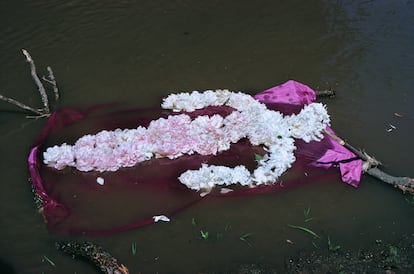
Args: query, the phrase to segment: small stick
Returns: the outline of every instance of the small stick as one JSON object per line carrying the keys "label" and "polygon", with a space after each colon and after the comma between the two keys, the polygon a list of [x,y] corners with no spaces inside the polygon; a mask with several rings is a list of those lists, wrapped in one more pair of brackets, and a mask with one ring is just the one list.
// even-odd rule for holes
{"label": "small stick", "polygon": [[334,90],[327,89],[329,90],[315,90],[316,95],[318,98],[331,97],[335,96],[336,94]]}
{"label": "small stick", "polygon": [[364,161],[366,161],[369,165],[370,166],[366,168],[368,169],[372,166],[376,166],[381,165],[381,162],[380,162],[373,157],[358,149],[354,147],[348,143],[344,140],[333,133],[327,130],[324,130],[324,133],[328,135],[328,136],[332,138],[340,144],[352,152],[357,156]]}
{"label": "small stick", "polygon": [[42,81],[43,80],[51,84],[53,88],[53,91],[55,96],[55,100],[56,102],[59,98],[59,92],[57,87],[57,83],[54,76],[53,72],[50,66],[47,66],[47,70],[49,74],[49,76],[48,74],[49,79],[44,76],[42,77]]}
{"label": "small stick", "polygon": [[46,113],[50,113],[50,111],[48,99],[45,89],[38,76],[36,72],[36,68],[33,60],[27,50],[23,49],[22,50],[23,53],[26,57],[26,61],[29,63],[31,71],[32,78],[33,78],[38,88],[44,107],[44,112]]}
{"label": "small stick", "polygon": [[331,132],[324,130],[326,134],[335,140],[340,144],[358,156],[363,162],[364,160],[363,171],[371,176],[380,180],[397,188],[401,190],[405,193],[407,192],[414,195],[414,179],[407,177],[396,177],[388,174],[380,170],[377,166],[382,164],[378,160],[364,152],[361,151],[349,144],[341,138]]}
{"label": "small stick", "polygon": [[[0,100],[1,100],[14,105],[26,111],[34,113],[36,115],[33,117],[28,115],[27,118],[38,118],[50,116],[51,112],[50,113],[49,101],[45,89],[36,72],[36,68],[34,62],[34,61],[26,49],[22,49],[23,54],[25,55],[26,59],[30,66],[31,72],[32,77],[36,84],[38,88],[44,108],[40,109],[36,109],[14,99],[5,96],[0,94]],[[57,83],[54,76],[52,69],[48,66],[47,68],[49,80],[45,77],[41,78],[52,85],[55,96],[55,100],[59,100],[59,92],[57,87]]]}
{"label": "small stick", "polygon": [[42,116],[46,114],[44,112],[35,109],[20,102],[8,97],[4,96],[0,94],[0,100],[2,100],[6,102],[14,105],[20,108],[34,113]]}

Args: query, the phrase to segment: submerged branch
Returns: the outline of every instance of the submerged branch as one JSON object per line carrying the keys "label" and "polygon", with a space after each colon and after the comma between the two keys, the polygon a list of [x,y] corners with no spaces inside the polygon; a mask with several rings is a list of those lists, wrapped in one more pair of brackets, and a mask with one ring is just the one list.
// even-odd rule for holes
{"label": "submerged branch", "polygon": [[43,104],[45,113],[50,113],[50,111],[48,99],[45,89],[39,78],[37,74],[35,65],[33,60],[27,50],[23,49],[22,50],[23,54],[26,56],[26,60],[29,64],[30,65],[31,73],[32,77],[36,84],[38,88]]}
{"label": "submerged branch", "polygon": [[43,113],[43,111],[35,109],[20,102],[11,98],[4,96],[0,94],[0,100],[1,100],[14,105],[24,110],[34,113],[38,115],[45,115],[45,113]]}
{"label": "submerged branch", "polygon": [[128,274],[129,270],[123,264],[119,264],[116,259],[112,255],[105,251],[99,246],[91,242],[85,242],[81,243],[75,242],[56,242],[56,248],[73,257],[74,258],[80,257],[86,259],[100,269],[102,273],[113,274]]}
{"label": "submerged branch", "polygon": [[388,174],[382,171],[376,167],[374,167],[367,170],[366,173],[374,177],[395,187],[401,190],[405,193],[407,192],[413,195],[414,195],[414,180],[413,178],[405,177],[395,177]]}
{"label": "submerged branch", "polygon": [[364,161],[363,167],[363,171],[369,175],[395,187],[401,190],[405,193],[407,192],[414,195],[414,179],[407,177],[396,177],[388,174],[380,170],[377,166],[381,165],[381,163],[373,157],[362,151],[354,147],[345,141],[341,138],[331,132],[325,130],[324,133],[325,133],[336,141],[343,146],[348,149],[356,155],[362,160]]}
{"label": "submerged branch", "polygon": [[53,89],[53,92],[55,96],[55,101],[57,101],[58,100],[60,96],[59,97],[59,92],[57,87],[57,83],[55,79],[54,74],[50,66],[47,67],[48,74],[48,78],[47,79],[44,75],[41,79],[47,82],[52,85]]}
{"label": "submerged branch", "polygon": [[[8,103],[16,106],[21,109],[35,114],[35,117],[29,116],[27,118],[37,118],[50,116],[51,112],[48,97],[45,89],[42,83],[37,74],[35,65],[34,61],[28,51],[22,48],[22,51],[26,58],[26,60],[29,64],[31,72],[32,77],[35,82],[37,87],[43,104],[43,108],[39,109],[34,108],[27,105],[21,102],[16,100],[0,94],[0,100],[4,101]],[[56,102],[59,98],[59,92],[57,87],[57,83],[51,67],[47,67],[48,74],[48,78],[43,76],[42,79],[52,85],[53,90],[55,97]]]}
{"label": "submerged branch", "polygon": [[382,165],[381,164],[381,162],[377,160],[373,157],[362,151],[354,147],[341,138],[339,137],[335,134],[327,130],[324,130],[325,135],[326,134],[330,137],[349,150],[357,156],[362,160],[366,162],[364,170],[365,171],[374,166]]}

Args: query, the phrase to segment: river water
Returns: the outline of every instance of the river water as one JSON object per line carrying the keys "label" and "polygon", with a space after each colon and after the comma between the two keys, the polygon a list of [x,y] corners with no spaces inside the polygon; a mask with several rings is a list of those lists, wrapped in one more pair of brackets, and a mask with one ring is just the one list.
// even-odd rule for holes
{"label": "river water", "polygon": [[[284,1],[187,1],[79,1],[13,1],[5,0],[0,2],[0,93],[35,106],[42,105],[20,49],[28,49],[40,70],[49,65],[53,68],[61,91],[61,98],[56,107],[83,107],[115,101],[138,107],[158,105],[161,97],[172,92],[224,88],[255,93],[293,78],[316,89],[333,89],[338,93],[335,98],[323,100],[330,112],[333,128],[353,145],[362,148],[383,162],[385,171],[395,175],[414,176],[411,161],[414,150],[411,143],[413,132],[414,110],[411,105],[414,100],[414,1]],[[257,263],[273,267],[283,273],[284,260],[302,250],[327,249],[327,238],[344,249],[362,248],[378,240],[394,241],[404,234],[412,235],[414,224],[414,207],[401,192],[364,175],[360,187],[355,189],[338,182],[325,183],[319,182],[278,193],[230,200],[212,204],[201,203],[176,216],[171,223],[162,223],[107,237],[75,238],[70,240],[91,240],[103,246],[129,268],[131,273],[189,273],[234,271],[242,264]],[[43,125],[43,120],[29,120],[12,106],[0,103],[1,200],[0,253],[2,273],[11,268],[17,273],[95,273],[92,267],[56,251],[53,243],[62,237],[48,231],[34,206],[29,184],[26,159],[31,143]],[[304,225],[322,236],[314,240],[309,234],[290,228],[288,224]],[[308,208],[314,220],[304,224],[304,213]],[[209,231],[210,239],[200,240],[200,230]],[[250,232],[247,243],[239,238]],[[136,255],[131,252],[133,242],[137,245]]]}

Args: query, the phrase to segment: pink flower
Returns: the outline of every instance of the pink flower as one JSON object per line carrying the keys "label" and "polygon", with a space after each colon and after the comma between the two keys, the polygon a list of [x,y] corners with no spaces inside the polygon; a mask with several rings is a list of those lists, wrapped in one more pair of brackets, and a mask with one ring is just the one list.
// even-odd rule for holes
{"label": "pink flower", "polygon": [[223,143],[224,139],[223,130],[222,131],[223,123],[223,117],[216,115],[211,116],[213,117],[204,116],[200,116],[195,119],[191,124],[191,134],[195,140],[192,145],[194,151],[202,155],[215,155],[219,149],[219,145]]}
{"label": "pink flower", "polygon": [[190,116],[182,114],[180,115],[176,115],[170,116],[166,119],[162,118],[151,122],[148,128],[148,142],[154,146],[154,151],[157,157],[164,157],[175,158],[180,156],[186,153],[191,153],[191,146],[193,142],[192,138],[189,134],[189,130],[191,121]]}
{"label": "pink flower", "polygon": [[93,170],[94,166],[96,154],[96,152],[92,147],[86,146],[82,146],[84,147],[75,147],[74,152],[75,158],[76,160],[75,165],[78,170],[83,171],[89,171]]}

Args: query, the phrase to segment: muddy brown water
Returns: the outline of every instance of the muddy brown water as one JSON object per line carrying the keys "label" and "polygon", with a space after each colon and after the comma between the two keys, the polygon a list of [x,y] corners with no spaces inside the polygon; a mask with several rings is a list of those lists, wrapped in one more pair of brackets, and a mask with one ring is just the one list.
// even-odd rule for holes
{"label": "muddy brown water", "polygon": [[[158,105],[161,97],[171,92],[224,88],[255,93],[293,78],[317,89],[333,88],[337,93],[336,98],[324,100],[331,115],[333,128],[351,143],[365,149],[383,162],[387,172],[398,175],[414,176],[412,167],[414,111],[412,105],[414,98],[414,1],[165,1],[5,1],[0,2],[0,93],[33,105],[41,104],[21,51],[23,47],[30,51],[40,71],[47,65],[52,66],[58,81],[62,97],[57,106],[87,107],[91,105],[117,101],[140,107]],[[223,201],[213,204],[202,203],[178,215],[169,223],[162,223],[107,237],[75,238],[70,240],[92,240],[103,246],[129,268],[131,273],[189,273],[234,271],[240,264],[259,263],[272,266],[282,272],[284,260],[300,251],[327,247],[327,237],[343,248],[359,248],[372,244],[375,240],[394,241],[404,234],[414,234],[414,208],[401,193],[365,175],[358,190],[336,181],[327,183],[317,182],[279,193]],[[95,273],[91,266],[56,252],[53,242],[61,237],[48,231],[33,204],[28,181],[26,158],[31,143],[43,124],[42,120],[28,120],[11,106],[0,103],[1,200],[0,257],[3,270],[8,266],[17,273]],[[314,240],[309,234],[290,228],[288,224],[304,225],[322,236]],[[312,221],[304,224],[304,211],[311,208]],[[200,239],[200,230],[209,231],[210,239]],[[246,233],[253,233],[248,239],[251,246],[239,238]],[[131,252],[131,243],[137,243],[136,255]],[[44,257],[55,262],[53,267]],[[198,226],[191,225],[194,217]],[[117,212],[108,212],[108,218]]]}

